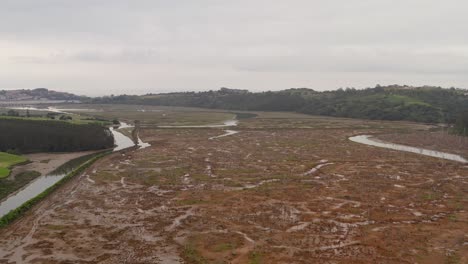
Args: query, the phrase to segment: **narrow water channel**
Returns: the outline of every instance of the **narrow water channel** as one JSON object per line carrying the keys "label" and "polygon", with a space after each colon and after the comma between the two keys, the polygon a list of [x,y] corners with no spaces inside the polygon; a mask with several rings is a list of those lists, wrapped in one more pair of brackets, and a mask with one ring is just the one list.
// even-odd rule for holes
{"label": "narrow water channel", "polygon": [[239,133],[239,131],[231,130],[225,130],[225,134],[220,135],[211,137],[208,139],[211,140],[224,137],[233,135]]}
{"label": "narrow water channel", "polygon": [[200,125],[171,125],[157,126],[160,128],[219,128],[226,127],[237,126],[239,121],[236,119],[231,119],[223,122],[223,124],[218,124]]}
{"label": "narrow water channel", "polygon": [[49,187],[55,184],[69,173],[78,166],[82,164],[96,155],[100,153],[95,153],[76,158],[69,161],[63,164],[55,170],[47,175],[41,176],[36,179],[18,191],[8,197],[0,203],[0,218],[6,214],[10,211],[18,207],[27,201],[35,197],[44,191]]}
{"label": "narrow water channel", "polygon": [[135,144],[133,140],[125,135],[118,131],[118,129],[129,128],[133,127],[132,126],[123,122],[122,121],[120,126],[115,128],[114,127],[110,127],[110,131],[111,131],[114,137],[115,144],[114,151],[118,151],[124,149],[135,146]]}
{"label": "narrow water channel", "polygon": [[414,153],[427,156],[450,160],[464,163],[468,163],[468,160],[458,155],[420,148],[391,143],[385,142],[375,138],[369,135],[360,135],[354,136],[349,138],[351,141],[372,146],[384,148],[401,151]]}

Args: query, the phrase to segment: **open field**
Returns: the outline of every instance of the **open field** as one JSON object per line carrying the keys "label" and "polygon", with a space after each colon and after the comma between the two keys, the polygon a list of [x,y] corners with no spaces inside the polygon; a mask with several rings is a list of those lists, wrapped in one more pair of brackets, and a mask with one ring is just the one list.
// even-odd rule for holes
{"label": "open field", "polygon": [[17,164],[22,163],[27,161],[27,159],[21,156],[11,154],[2,152],[0,152],[0,179],[9,176],[11,167]]}
{"label": "open field", "polygon": [[402,137],[398,143],[419,146],[438,147],[427,143],[439,139],[427,132],[429,126],[414,123],[369,121],[318,117],[287,113],[259,113],[256,118],[241,120],[238,126],[229,128],[238,132],[224,137],[214,137],[225,134],[224,128],[156,128],[161,124],[196,124],[219,123],[232,117],[232,113],[148,107],[142,112],[131,106],[103,106],[100,116],[142,121],[141,138],[152,145],[148,148],[112,154],[100,160],[85,172],[72,180],[35,207],[23,218],[0,231],[0,263],[134,263],[466,263],[468,259],[468,165],[424,156],[362,145],[347,140],[351,136],[361,134],[377,134],[387,138],[403,133],[416,136]]}

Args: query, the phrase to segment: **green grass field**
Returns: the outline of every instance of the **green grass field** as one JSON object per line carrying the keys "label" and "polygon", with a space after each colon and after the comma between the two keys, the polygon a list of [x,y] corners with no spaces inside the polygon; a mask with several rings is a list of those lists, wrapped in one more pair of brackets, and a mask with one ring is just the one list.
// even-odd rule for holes
{"label": "green grass field", "polygon": [[10,168],[15,165],[23,162],[27,161],[27,159],[21,156],[14,155],[2,152],[0,152],[0,178],[4,178],[8,176],[10,173]]}

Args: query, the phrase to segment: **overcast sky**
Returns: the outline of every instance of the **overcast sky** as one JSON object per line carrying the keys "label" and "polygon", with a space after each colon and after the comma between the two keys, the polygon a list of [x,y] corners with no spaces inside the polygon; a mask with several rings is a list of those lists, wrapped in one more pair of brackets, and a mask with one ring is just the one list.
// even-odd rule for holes
{"label": "overcast sky", "polygon": [[41,87],[89,95],[154,93],[158,92],[218,89],[223,86],[255,91],[284,89],[294,87],[307,87],[319,90],[327,90],[348,87],[364,88],[380,84],[438,85],[468,88],[468,0],[238,0],[234,1],[206,0],[0,0],[0,88],[30,88]]}

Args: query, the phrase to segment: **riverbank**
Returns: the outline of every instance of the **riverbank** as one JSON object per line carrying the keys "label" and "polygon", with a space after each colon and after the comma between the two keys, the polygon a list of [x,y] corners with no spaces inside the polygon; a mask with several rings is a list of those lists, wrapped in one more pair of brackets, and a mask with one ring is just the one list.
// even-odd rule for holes
{"label": "riverbank", "polygon": [[15,166],[19,165],[19,164],[27,162],[29,160],[25,157],[2,152],[0,152],[0,179],[8,177],[11,173],[11,169]]}
{"label": "riverbank", "polygon": [[[29,154],[22,156],[29,161],[23,165],[15,166],[8,177],[0,179],[0,209],[2,203],[7,199],[33,182],[39,177],[48,175],[55,171],[69,162],[84,156],[100,152],[98,151],[85,151],[87,152],[63,153],[60,154],[56,153],[41,153]],[[0,218],[5,212],[0,212]]]}
{"label": "riverbank", "polygon": [[29,163],[22,165],[14,167],[12,170],[9,178],[13,180],[16,175],[28,171],[35,171],[43,175],[48,174],[56,169],[60,166],[73,159],[90,154],[100,152],[98,151],[86,151],[82,152],[60,153],[38,153],[22,155],[29,160]]}
{"label": "riverbank", "polygon": [[[10,214],[17,215],[14,212],[28,205],[38,197],[45,197],[44,193],[48,193],[49,189],[63,181],[67,178],[69,174],[89,161],[98,157],[102,156],[102,153],[113,152],[121,152],[134,147],[146,148],[151,144],[145,143],[138,138],[136,143],[131,139],[123,134],[117,129],[111,127],[110,130],[114,135],[115,145],[113,149],[108,151],[93,151],[74,153],[52,154],[48,153],[34,154],[30,154],[29,157],[34,162],[16,170],[14,175],[10,180],[14,182],[9,182],[4,186],[11,188],[8,190],[2,190],[4,195],[10,195],[0,202],[0,217],[6,217],[6,222],[10,224]],[[132,126],[122,122],[122,128],[132,128]],[[31,175],[32,172],[42,174],[37,179],[37,175]]]}
{"label": "riverbank", "polygon": [[392,142],[398,144],[408,145],[416,147],[424,148],[432,150],[448,152],[460,155],[468,159],[468,137],[464,137],[452,134],[450,134],[445,131],[420,131],[416,133],[392,134],[380,134],[376,137],[382,140]]}
{"label": "riverbank", "polygon": [[405,152],[413,153],[426,156],[433,157],[441,159],[454,161],[464,163],[468,163],[468,160],[459,155],[433,150],[404,145],[398,144],[391,142],[383,141],[370,135],[360,135],[354,136],[349,138],[351,141],[371,146],[377,147]]}
{"label": "riverbank", "polygon": [[100,158],[110,153],[111,152],[103,152],[105,153],[98,154],[77,167],[63,177],[62,178],[39,194],[28,200],[15,209],[11,210],[0,218],[0,228],[6,226],[20,217],[29,209],[43,199],[49,194],[58,188],[62,185],[68,180],[74,176],[82,172],[93,163]]}

